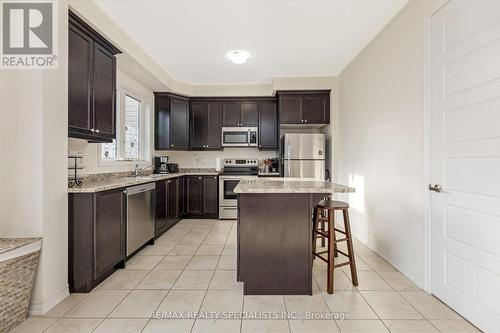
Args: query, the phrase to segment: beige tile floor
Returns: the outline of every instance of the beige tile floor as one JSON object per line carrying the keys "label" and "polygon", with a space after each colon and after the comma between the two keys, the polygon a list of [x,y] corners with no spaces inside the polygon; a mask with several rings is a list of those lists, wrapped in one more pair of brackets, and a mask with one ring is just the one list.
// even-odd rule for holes
{"label": "beige tile floor", "polygon": [[[476,328],[438,300],[422,291],[384,260],[358,241],[354,245],[356,254],[359,282],[358,288],[352,285],[348,266],[335,271],[335,294],[329,295],[326,291],[326,264],[319,260],[315,260],[313,272],[313,286],[314,292],[312,296],[243,296],[242,284],[236,281],[236,222],[230,221],[185,219],[181,221],[158,240],[154,246],[149,246],[128,262],[126,269],[117,271],[89,294],[73,294],[44,316],[31,317],[12,332],[114,333],[223,332],[453,332],[477,332]],[[226,317],[224,313],[243,313],[252,318]],[[160,317],[151,319],[151,312],[159,313]],[[196,318],[189,315],[196,312],[202,314]],[[218,318],[209,317],[215,313],[219,313]],[[294,315],[288,319],[284,314]]]}

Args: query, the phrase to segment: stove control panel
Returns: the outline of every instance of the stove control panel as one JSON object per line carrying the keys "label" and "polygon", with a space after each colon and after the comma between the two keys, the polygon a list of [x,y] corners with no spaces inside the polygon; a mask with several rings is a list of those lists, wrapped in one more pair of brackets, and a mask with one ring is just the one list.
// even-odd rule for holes
{"label": "stove control panel", "polygon": [[259,160],[257,159],[224,159],[224,164],[223,162],[224,167],[230,167],[235,166],[233,167],[250,166],[258,166],[259,162]]}

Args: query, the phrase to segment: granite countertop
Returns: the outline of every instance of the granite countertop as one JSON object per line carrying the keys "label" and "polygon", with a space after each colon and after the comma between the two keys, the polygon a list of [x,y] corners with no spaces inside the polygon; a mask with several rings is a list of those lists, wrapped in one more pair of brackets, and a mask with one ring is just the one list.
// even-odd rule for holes
{"label": "granite countertop", "polygon": [[249,179],[245,179],[239,182],[239,183],[234,189],[234,193],[350,193],[355,192],[355,189],[350,187],[326,181],[320,181],[312,179],[289,178],[266,177],[265,178]]}
{"label": "granite countertop", "polygon": [[112,173],[105,176],[94,176],[89,180],[83,179],[83,185],[79,187],[75,186],[71,188],[68,188],[68,193],[91,193],[137,185],[163,180],[189,175],[210,176],[216,176],[220,173],[210,169],[190,169],[182,170],[182,169],[177,173],[146,175],[142,175],[138,177],[131,176],[129,173],[127,175],[119,174],[113,175]]}

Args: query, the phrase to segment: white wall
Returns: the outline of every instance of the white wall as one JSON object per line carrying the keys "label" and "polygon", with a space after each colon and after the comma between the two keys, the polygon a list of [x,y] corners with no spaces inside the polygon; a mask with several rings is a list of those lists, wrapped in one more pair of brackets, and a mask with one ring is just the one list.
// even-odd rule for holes
{"label": "white wall", "polygon": [[413,0],[397,15],[339,76],[339,138],[338,181],[356,187],[357,193],[350,196],[352,228],[356,236],[384,257],[421,287],[424,282],[424,62],[424,18],[439,0]]}
{"label": "white wall", "polygon": [[0,217],[0,237],[43,237],[42,251],[32,299],[31,313],[43,313],[68,295],[67,280],[67,163],[66,159],[67,143],[67,27],[66,1],[57,2],[59,14],[58,55],[59,59],[58,70],[3,70],[0,81],[0,91],[2,104],[0,134],[2,156],[0,175]]}

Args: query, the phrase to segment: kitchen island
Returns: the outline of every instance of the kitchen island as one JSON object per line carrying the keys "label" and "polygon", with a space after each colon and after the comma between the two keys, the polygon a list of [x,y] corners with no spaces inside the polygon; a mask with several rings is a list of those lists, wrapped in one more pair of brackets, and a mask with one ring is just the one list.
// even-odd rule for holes
{"label": "kitchen island", "polygon": [[325,181],[291,178],[261,178],[240,181],[233,191],[238,194],[238,280],[244,282],[244,295],[312,295],[312,210],[316,203],[326,196],[333,193],[347,193],[354,192],[353,188]]}

